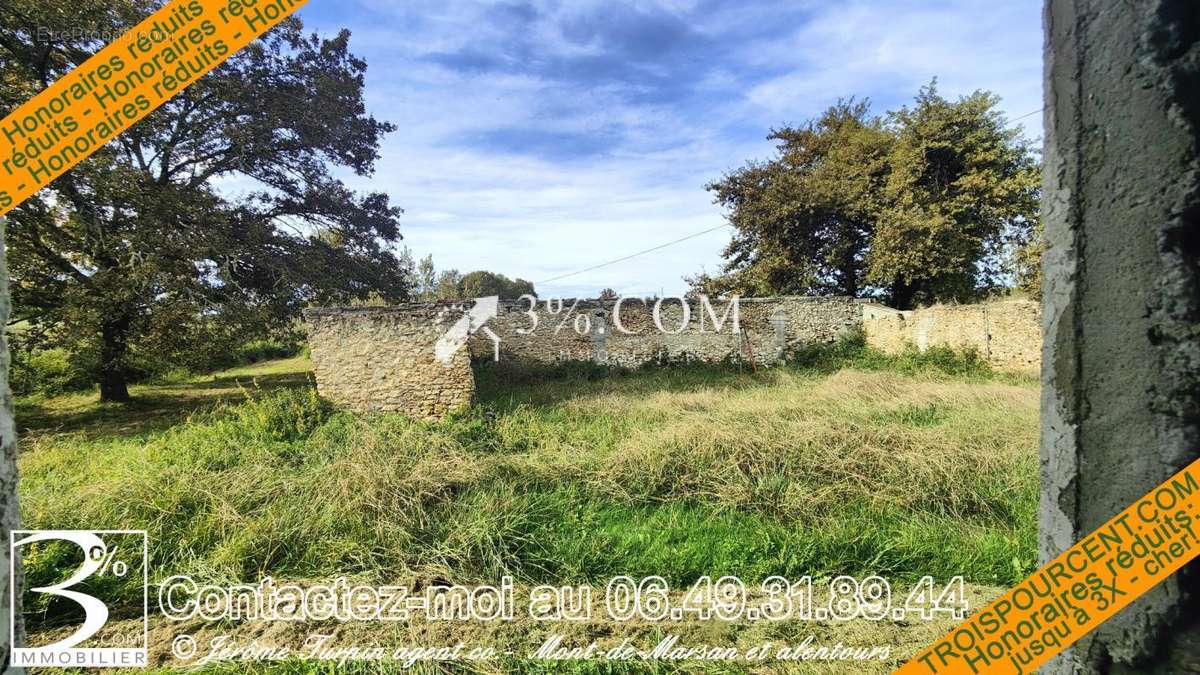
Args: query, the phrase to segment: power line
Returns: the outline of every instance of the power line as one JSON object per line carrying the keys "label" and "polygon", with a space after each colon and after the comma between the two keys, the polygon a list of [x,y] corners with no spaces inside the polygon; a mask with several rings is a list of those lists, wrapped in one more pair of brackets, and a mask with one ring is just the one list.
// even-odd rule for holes
{"label": "power line", "polygon": [[629,260],[633,258],[665,248],[731,226],[727,223],[699,232],[641,251],[613,260],[548,279],[543,281],[535,282],[535,286],[542,285],[595,270]]}
{"label": "power line", "polygon": [[[535,282],[535,286],[547,284],[629,260],[642,255],[660,250],[679,243],[731,226],[727,223],[719,226],[689,235],[679,239],[616,259],[541,281]],[[1044,107],[1012,119],[1008,122],[1015,122],[1045,111]]]}
{"label": "power line", "polygon": [[1015,122],[1020,120],[1042,112],[1046,109],[1041,107],[1040,109],[1030,112],[1008,121],[1011,122]]}

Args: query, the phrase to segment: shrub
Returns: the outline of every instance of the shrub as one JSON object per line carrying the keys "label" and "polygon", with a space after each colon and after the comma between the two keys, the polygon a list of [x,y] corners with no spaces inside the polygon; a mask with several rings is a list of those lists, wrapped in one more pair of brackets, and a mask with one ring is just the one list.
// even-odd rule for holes
{"label": "shrub", "polygon": [[287,340],[275,338],[268,338],[251,341],[240,348],[237,353],[237,365],[242,365],[258,363],[263,361],[293,357],[301,353],[303,347],[297,340]]}
{"label": "shrub", "polygon": [[331,404],[319,397],[314,388],[286,389],[261,398],[249,397],[244,404],[228,407],[219,414],[228,414],[238,422],[243,432],[257,435],[274,442],[295,442],[308,437],[327,420],[332,412]]}
{"label": "shrub", "polygon": [[795,368],[803,370],[812,370],[824,373],[832,373],[864,359],[871,351],[866,342],[865,333],[857,328],[846,332],[834,343],[812,343],[799,346],[791,354],[788,359],[789,364]]}
{"label": "shrub", "polygon": [[788,362],[794,368],[830,374],[844,368],[872,371],[887,371],[907,374],[936,373],[963,377],[989,379],[996,375],[991,367],[974,349],[958,350],[943,346],[931,347],[922,353],[910,344],[900,354],[888,354],[870,347],[861,328],[846,333],[835,342],[804,345],[793,351]]}
{"label": "shrub", "polygon": [[29,395],[38,394],[50,397],[65,393],[89,388],[92,384],[87,372],[73,363],[67,351],[63,349],[49,349],[30,352],[14,351],[10,379],[11,387],[15,395]]}

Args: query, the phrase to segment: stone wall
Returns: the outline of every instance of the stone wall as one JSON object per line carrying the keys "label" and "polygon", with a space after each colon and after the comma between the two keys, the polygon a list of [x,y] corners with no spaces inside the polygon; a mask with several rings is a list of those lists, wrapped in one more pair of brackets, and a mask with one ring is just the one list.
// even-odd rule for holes
{"label": "stone wall", "polygon": [[[332,308],[306,310],[313,363],[320,393],[340,405],[361,411],[401,411],[432,420],[470,404],[475,389],[470,359],[492,359],[525,364],[547,364],[582,361],[625,367],[670,363],[737,361],[763,367],[779,364],[800,345],[832,342],[849,330],[863,326],[870,345],[893,354],[912,345],[921,350],[940,345],[975,350],[998,368],[1022,371],[1038,370],[1041,342],[1038,304],[1030,302],[1005,302],[963,306],[938,306],[909,313],[846,298],[781,297],[777,298],[743,298],[734,306],[725,301],[697,301],[624,299],[620,301],[569,300],[530,307],[528,302],[500,302],[495,316],[482,323],[470,322],[465,308],[444,304],[411,304],[392,307]],[[467,343],[443,362],[434,348],[457,323]]]}
{"label": "stone wall", "polygon": [[538,365],[583,360],[628,368],[653,363],[738,360],[764,367],[781,362],[796,345],[831,341],[860,324],[862,309],[850,298],[783,297],[766,299],[740,299],[735,308],[723,301],[681,303],[680,299],[661,300],[655,321],[655,301],[567,301],[547,307],[545,300],[532,310],[527,302],[500,302],[497,316],[480,325],[472,324],[467,347],[454,352],[447,365],[436,358],[435,345],[464,315],[464,309],[444,304],[411,304],[392,307],[326,308],[306,310],[312,358],[320,394],[340,405],[362,411],[403,411],[423,418],[438,418],[469,403],[475,388],[469,360],[495,357],[498,337],[500,360]]}
{"label": "stone wall", "polygon": [[[753,359],[756,365],[774,365],[800,344],[835,341],[839,335],[859,325],[861,313],[858,304],[848,298],[781,297],[777,298],[741,298],[734,309],[728,301],[690,301],[686,308],[678,298],[658,301],[628,298],[620,301],[568,300],[560,307],[556,301],[549,309],[544,301],[531,311],[528,302],[502,302],[499,315],[487,324],[500,338],[500,360],[546,364],[571,361],[588,361],[615,366],[636,367],[650,363],[746,361]],[[471,355],[476,358],[493,358],[495,345],[488,335],[476,332],[470,340]]]}
{"label": "stone wall", "polygon": [[436,358],[434,346],[447,327],[462,316],[462,311],[428,305],[412,305],[395,308],[334,308],[305,310],[311,355],[320,394],[335,403],[355,410],[405,412],[425,419],[437,419],[452,411],[469,406],[474,392],[474,378],[467,350],[459,350],[445,363]]}
{"label": "stone wall", "polygon": [[935,346],[946,346],[958,350],[973,349],[989,363],[998,369],[1023,372],[1037,372],[1040,368],[1042,344],[1040,306],[1037,302],[1021,300],[968,305],[940,305],[908,312],[864,312],[863,324],[869,345],[882,351],[896,353],[913,346],[922,351]]}

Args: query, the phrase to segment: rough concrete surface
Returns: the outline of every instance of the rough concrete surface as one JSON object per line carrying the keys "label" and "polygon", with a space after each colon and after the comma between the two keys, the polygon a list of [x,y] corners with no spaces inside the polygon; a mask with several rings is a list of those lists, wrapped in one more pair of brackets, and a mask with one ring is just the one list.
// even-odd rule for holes
{"label": "rough concrete surface", "polygon": [[[1200,456],[1200,157],[1200,3],[1190,0],[1115,2],[1108,0],[1049,0],[1046,7],[1046,138],[1044,175],[1047,248],[1044,272],[1044,333],[1042,473],[1041,556],[1047,560]],[[1050,673],[1200,673],[1200,584],[1194,563],[1112,619],[1042,671]]]}

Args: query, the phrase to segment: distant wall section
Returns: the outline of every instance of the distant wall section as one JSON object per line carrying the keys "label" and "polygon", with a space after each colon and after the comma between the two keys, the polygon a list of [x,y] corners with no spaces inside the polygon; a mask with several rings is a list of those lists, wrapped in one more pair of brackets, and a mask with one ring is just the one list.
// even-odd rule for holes
{"label": "distant wall section", "polygon": [[492,359],[525,364],[548,364],[583,361],[630,368],[648,364],[736,361],[764,367],[779,364],[801,345],[833,342],[848,331],[862,327],[871,346],[894,354],[912,346],[922,351],[935,346],[974,350],[999,369],[1036,372],[1040,363],[1041,339],[1039,306],[1034,302],[1019,301],[960,306],[937,306],[908,313],[847,298],[780,297],[776,298],[741,298],[735,305],[728,301],[641,300],[540,302],[532,308],[528,302],[500,302],[496,316],[471,327],[465,346],[440,360],[435,347],[455,324],[462,322],[467,309],[445,304],[412,304],[390,307],[324,308],[305,311],[314,368],[320,393],[340,405],[360,411],[398,411],[433,420],[470,404],[475,388],[470,359]]}
{"label": "distant wall section", "polygon": [[[500,360],[539,364],[582,361],[625,367],[637,367],[653,363],[752,361],[761,366],[779,363],[798,345],[833,341],[861,323],[859,304],[848,298],[779,297],[775,298],[740,298],[734,308],[729,301],[714,300],[682,302],[677,298],[659,300],[624,299],[620,301],[568,300],[561,305],[542,302],[532,309],[528,302],[502,302],[499,316],[488,324],[500,338]],[[491,358],[496,346],[488,335],[476,332],[469,343],[473,358]]]}
{"label": "distant wall section", "polygon": [[470,358],[490,359],[529,364],[550,364],[583,360],[629,368],[655,363],[742,361],[764,366],[780,363],[798,345],[832,341],[861,323],[861,306],[850,298],[783,297],[758,299],[742,298],[738,302],[665,300],[577,301],[530,306],[529,302],[500,302],[497,316],[472,327],[467,344],[445,362],[437,357],[435,346],[464,315],[464,308],[443,304],[412,304],[389,307],[323,308],[306,310],[312,359],[320,393],[340,405],[359,411],[399,411],[434,420],[469,404],[475,390]]}
{"label": "distant wall section", "polygon": [[911,346],[923,351],[936,346],[950,347],[957,350],[973,349],[996,369],[1023,372],[1036,372],[1040,369],[1042,342],[1040,304],[1032,301],[1015,300],[969,305],[942,305],[906,312],[874,308],[869,311],[864,307],[863,325],[869,346],[890,353],[897,353]]}

